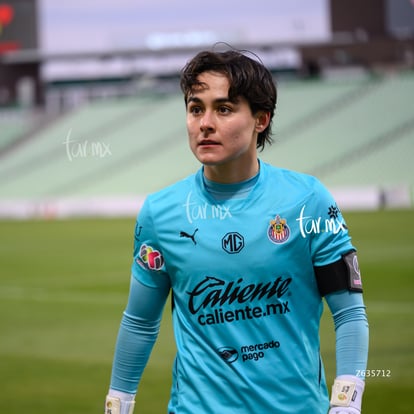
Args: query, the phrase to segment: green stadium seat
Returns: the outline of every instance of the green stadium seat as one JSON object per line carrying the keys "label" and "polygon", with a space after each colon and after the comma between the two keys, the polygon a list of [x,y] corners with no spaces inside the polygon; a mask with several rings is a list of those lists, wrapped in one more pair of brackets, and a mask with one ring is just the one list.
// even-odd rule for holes
{"label": "green stadium seat", "polygon": [[[180,94],[160,96],[155,95],[93,102],[61,117],[33,135],[25,143],[1,158],[0,167],[0,199],[44,199],[62,197],[84,197],[146,195],[193,173],[199,166],[188,147],[183,99]],[[273,126],[275,143],[260,154],[261,158],[276,165],[316,175],[330,187],[359,185],[394,186],[402,184],[414,187],[414,168],[411,159],[414,149],[412,98],[414,94],[414,74],[408,73],[385,78],[372,78],[355,81],[324,80],[312,81],[281,81],[278,86],[278,101]],[[20,132],[12,128],[2,133],[2,141]]]}

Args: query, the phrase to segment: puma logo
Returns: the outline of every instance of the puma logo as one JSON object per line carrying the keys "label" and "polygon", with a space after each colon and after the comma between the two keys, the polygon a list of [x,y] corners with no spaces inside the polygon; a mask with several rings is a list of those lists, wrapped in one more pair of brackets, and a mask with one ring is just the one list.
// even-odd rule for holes
{"label": "puma logo", "polygon": [[192,240],[195,246],[197,243],[195,239],[195,235],[198,230],[198,228],[197,228],[192,235],[188,234],[187,232],[181,231],[180,233],[180,237],[188,238]]}

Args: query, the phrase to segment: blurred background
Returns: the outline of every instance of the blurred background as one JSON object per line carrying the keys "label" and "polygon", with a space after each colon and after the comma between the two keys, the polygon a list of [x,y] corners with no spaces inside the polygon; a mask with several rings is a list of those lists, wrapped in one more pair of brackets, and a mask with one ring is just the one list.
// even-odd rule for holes
{"label": "blurred background", "polygon": [[254,52],[272,71],[280,89],[274,125],[275,145],[264,152],[262,158],[277,165],[317,175],[335,194],[343,208],[411,207],[413,203],[413,176],[414,114],[412,100],[414,89],[414,5],[410,0],[368,0],[361,3],[330,0],[305,1],[264,0],[261,4],[211,1],[208,6],[199,9],[187,1],[88,1],[74,0],[66,4],[49,0],[16,0],[0,2],[0,216],[12,217],[131,214],[146,194],[189,174],[198,166],[187,148],[182,97],[178,88],[179,72],[189,58],[202,49],[227,47],[222,43]]}
{"label": "blurred background", "polygon": [[[135,218],[146,195],[191,174],[200,167],[187,146],[184,103],[179,87],[179,71],[194,54],[204,49],[246,48],[270,68],[278,88],[278,100],[273,127],[274,144],[259,154],[262,159],[275,165],[316,175],[333,193],[343,211],[359,254],[370,326],[371,343],[364,413],[412,413],[414,385],[414,259],[414,0],[265,0],[253,2],[211,0],[201,4],[183,0],[98,0],[61,2],[50,0],[4,0],[0,2],[0,380],[3,404],[9,413],[38,413],[83,414],[101,411],[108,384],[117,329],[126,302]],[[168,306],[163,328],[140,387],[137,403],[140,414],[166,412],[174,347]],[[334,333],[330,316],[323,315],[321,334],[328,384],[335,376]]]}

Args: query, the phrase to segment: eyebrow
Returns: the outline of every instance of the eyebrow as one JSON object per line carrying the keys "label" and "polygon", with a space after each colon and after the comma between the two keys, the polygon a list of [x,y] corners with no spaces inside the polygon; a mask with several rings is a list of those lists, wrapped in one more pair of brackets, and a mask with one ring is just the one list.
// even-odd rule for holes
{"label": "eyebrow", "polygon": [[[228,97],[223,97],[221,98],[217,98],[213,101],[215,104],[226,103],[228,102],[236,104],[239,101],[237,100],[232,100]],[[189,96],[187,100],[187,104],[191,102],[200,103],[204,102],[199,98],[195,96]]]}

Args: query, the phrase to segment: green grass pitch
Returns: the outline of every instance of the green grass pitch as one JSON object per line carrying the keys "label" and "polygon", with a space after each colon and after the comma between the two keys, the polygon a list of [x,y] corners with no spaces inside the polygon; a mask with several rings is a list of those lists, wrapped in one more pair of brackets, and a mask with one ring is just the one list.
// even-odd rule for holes
{"label": "green grass pitch", "polygon": [[[2,408],[9,414],[87,414],[103,412],[103,403],[108,386],[115,340],[128,289],[134,219],[104,220],[79,220],[61,221],[0,221],[0,260],[1,266],[0,289],[0,384]],[[363,408],[363,414],[394,413],[414,413],[414,210],[371,213],[345,213],[355,245],[359,248],[359,260],[363,275],[366,303],[370,326],[370,352],[368,369],[381,374],[377,377],[368,378]],[[144,376],[137,399],[137,411],[141,414],[156,414],[165,413],[169,393],[171,364],[174,353],[173,337],[169,314],[171,309],[167,306],[161,333]],[[329,386],[334,378],[334,336],[332,322],[325,312],[322,321],[322,348]]]}

